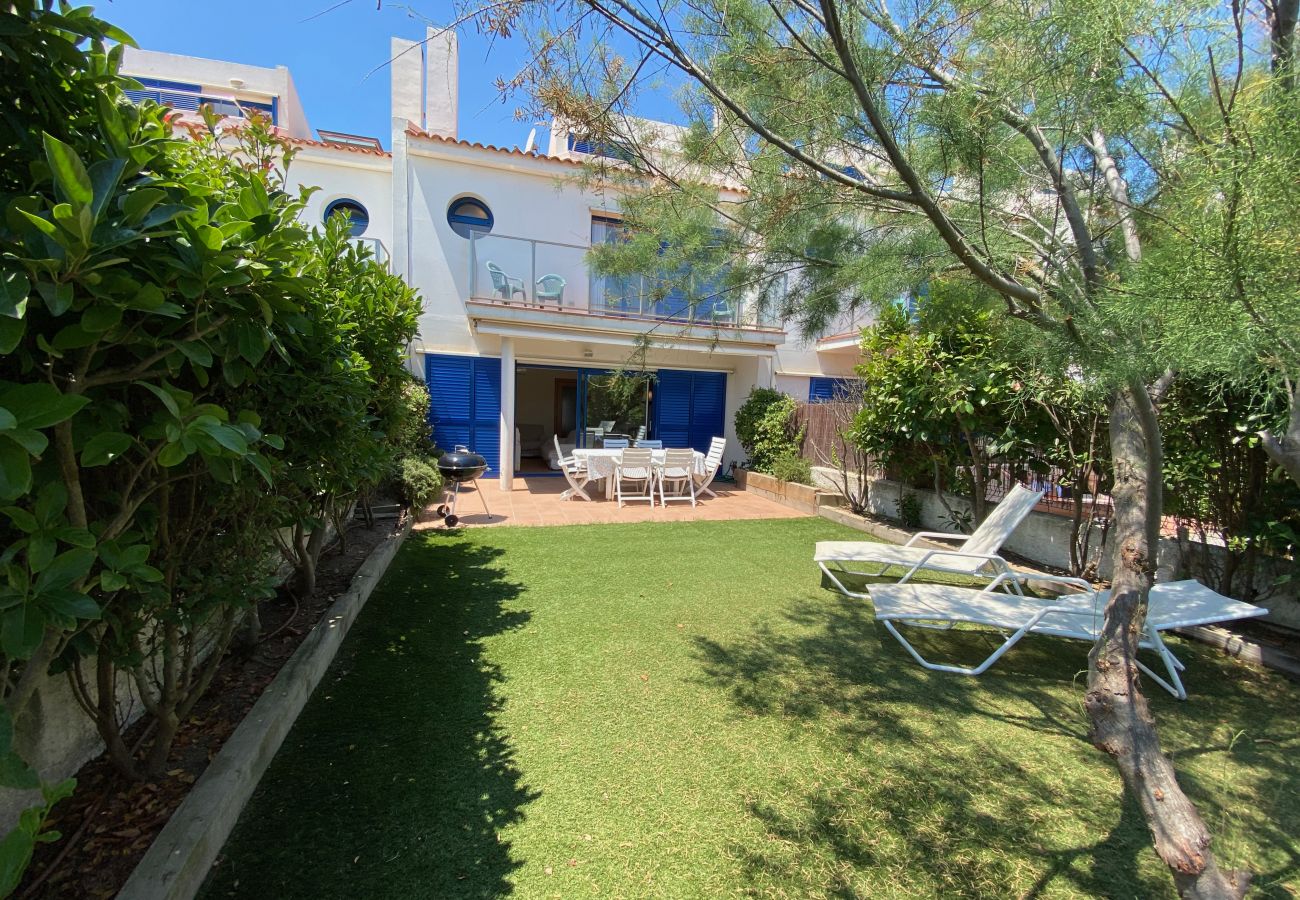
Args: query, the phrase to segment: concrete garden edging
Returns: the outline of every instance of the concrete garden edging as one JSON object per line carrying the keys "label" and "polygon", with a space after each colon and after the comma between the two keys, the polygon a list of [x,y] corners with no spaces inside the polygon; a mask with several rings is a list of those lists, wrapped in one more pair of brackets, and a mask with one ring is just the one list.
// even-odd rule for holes
{"label": "concrete garden edging", "polygon": [[772,476],[751,470],[745,472],[742,484],[745,491],[815,516],[820,508],[828,506],[838,506],[843,499],[837,494],[799,483],[782,481]]}
{"label": "concrete garden edging", "polygon": [[410,532],[415,519],[410,518],[400,531],[373,549],[357,571],[346,591],[339,595],[236,728],[151,845],[118,895],[118,900],[191,900],[197,893],[258,782],[334,658],[350,628]]}

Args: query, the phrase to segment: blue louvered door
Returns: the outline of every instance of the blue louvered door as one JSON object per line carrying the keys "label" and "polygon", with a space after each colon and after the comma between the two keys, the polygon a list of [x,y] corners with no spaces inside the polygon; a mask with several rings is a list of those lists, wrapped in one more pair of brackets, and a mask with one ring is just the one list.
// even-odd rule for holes
{"label": "blue louvered door", "polygon": [[703,452],[707,452],[711,439],[724,434],[726,373],[661,370],[657,374],[654,399],[655,437],[663,441],[665,447],[692,447]]}
{"label": "blue louvered door", "polygon": [[499,471],[500,416],[501,406],[501,368],[499,358],[428,354],[425,358],[426,381],[430,395],[429,419],[435,444],[444,449],[451,449],[458,444],[465,445],[484,457],[492,471]]}

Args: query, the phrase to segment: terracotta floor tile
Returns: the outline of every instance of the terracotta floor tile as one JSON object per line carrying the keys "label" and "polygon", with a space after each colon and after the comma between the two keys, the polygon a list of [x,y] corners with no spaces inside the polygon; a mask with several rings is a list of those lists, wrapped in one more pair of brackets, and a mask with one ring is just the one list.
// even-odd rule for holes
{"label": "terracotta floor tile", "polygon": [[[474,487],[463,487],[457,505],[457,513],[464,525],[474,527],[509,525],[526,526],[547,526],[654,521],[715,521],[762,518],[800,518],[804,513],[738,490],[715,486],[717,497],[701,497],[694,508],[687,502],[672,502],[665,508],[656,503],[652,508],[644,502],[631,502],[620,509],[615,499],[606,500],[599,486],[591,486],[592,501],[560,500],[560,494],[568,487],[562,478],[515,478],[511,492],[501,492],[496,481],[485,480],[481,485],[482,497]],[[417,528],[440,527],[442,523],[429,512]],[[491,510],[491,518],[484,514],[483,499]]]}

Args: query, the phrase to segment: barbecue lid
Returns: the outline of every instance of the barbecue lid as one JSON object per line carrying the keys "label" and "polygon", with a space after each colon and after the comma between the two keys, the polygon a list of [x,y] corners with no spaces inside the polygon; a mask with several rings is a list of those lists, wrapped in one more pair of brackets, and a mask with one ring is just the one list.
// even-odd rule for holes
{"label": "barbecue lid", "polygon": [[486,468],[487,463],[484,457],[468,449],[462,445],[458,445],[452,450],[444,453],[437,461],[437,466],[440,470],[449,471],[454,471],[479,468]]}

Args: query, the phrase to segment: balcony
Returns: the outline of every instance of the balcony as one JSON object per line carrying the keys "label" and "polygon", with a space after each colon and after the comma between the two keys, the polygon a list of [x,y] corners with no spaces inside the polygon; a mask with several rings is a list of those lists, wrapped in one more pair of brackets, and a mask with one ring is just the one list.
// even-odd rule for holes
{"label": "balcony", "polygon": [[355,244],[369,249],[374,259],[387,270],[391,271],[391,257],[385,244],[378,237],[354,237],[349,240]]}
{"label": "balcony", "polygon": [[691,298],[679,292],[667,292],[650,278],[601,276],[589,271],[587,257],[590,247],[556,242],[477,233],[471,236],[469,259],[469,301],[524,309],[625,320],[677,324],[685,327],[728,331],[781,332],[781,328],[774,318],[730,293],[710,293],[706,286],[699,287]]}

